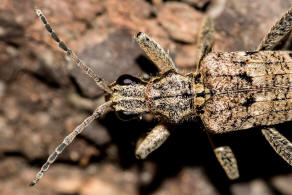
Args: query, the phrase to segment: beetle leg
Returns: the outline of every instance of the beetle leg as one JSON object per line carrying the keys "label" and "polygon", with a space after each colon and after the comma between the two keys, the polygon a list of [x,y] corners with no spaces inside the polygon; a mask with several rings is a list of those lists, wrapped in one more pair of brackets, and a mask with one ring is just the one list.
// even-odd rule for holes
{"label": "beetle leg", "polygon": [[168,52],[164,51],[164,49],[156,42],[144,33],[140,32],[134,37],[134,38],[140,47],[153,62],[155,63],[159,70],[161,74],[169,70],[173,70],[177,71],[177,69],[175,65]]}
{"label": "beetle leg", "polygon": [[292,166],[292,143],[282,135],[274,128],[265,128],[261,130],[266,139],[277,153],[289,164]]}
{"label": "beetle leg", "polygon": [[138,145],[136,149],[136,157],[140,159],[144,159],[152,152],[161,146],[166,140],[169,136],[170,134],[167,128],[164,124],[159,124],[153,128],[143,141],[139,144]]}
{"label": "beetle leg", "polygon": [[200,63],[204,56],[210,52],[211,52],[213,46],[214,40],[214,35],[213,37],[214,32],[214,28],[212,19],[210,17],[206,16],[203,22],[199,36],[199,52],[196,64],[196,72],[197,70],[198,72]]}
{"label": "beetle leg", "polygon": [[292,30],[292,6],[274,25],[270,30],[265,36],[262,40],[257,49],[258,51],[263,50],[273,50],[278,46],[279,46],[285,42],[288,38]]}
{"label": "beetle leg", "polygon": [[218,146],[220,147],[215,146],[210,134],[207,132],[208,139],[212,147],[216,157],[218,161],[222,167],[226,174],[230,180],[234,180],[238,178],[239,178],[239,172],[238,168],[237,161],[234,154],[229,146]]}
{"label": "beetle leg", "polygon": [[217,159],[224,170],[226,174],[230,180],[234,180],[238,178],[239,178],[239,172],[236,158],[235,158],[234,154],[229,146],[221,146],[214,149],[214,152]]}

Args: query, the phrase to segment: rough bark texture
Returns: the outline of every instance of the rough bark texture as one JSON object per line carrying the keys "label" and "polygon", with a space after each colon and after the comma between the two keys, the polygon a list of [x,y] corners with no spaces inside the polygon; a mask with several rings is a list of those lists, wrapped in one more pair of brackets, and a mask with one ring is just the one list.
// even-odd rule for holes
{"label": "rough bark texture", "polygon": [[[170,52],[179,67],[185,69],[192,69],[195,61],[198,42],[196,38],[205,13],[213,17],[216,31],[214,51],[254,50],[270,27],[292,4],[292,0],[275,0],[268,3],[264,0],[253,1],[223,0],[202,1],[118,0],[85,0],[81,1],[73,0],[68,1],[46,0],[1,0],[0,5],[0,169],[0,194],[10,195],[31,194],[78,194],[82,195],[97,194],[213,194],[286,194],[291,193],[292,172],[290,167],[272,150],[259,131],[249,130],[216,136],[216,142],[231,146],[237,158],[241,179],[230,183],[215,158],[200,122],[181,124],[173,127],[173,133],[162,147],[149,156],[148,160],[140,161],[135,159],[135,147],[137,140],[155,125],[146,121],[120,122],[112,112],[89,127],[60,157],[38,184],[33,188],[26,187],[47,157],[66,135],[103,101],[102,92],[96,88],[95,84],[65,58],[63,53],[54,43],[33,11],[34,6],[42,9],[57,33],[78,55],[106,80],[113,81],[121,74],[143,75],[145,71],[154,74],[156,70],[131,38],[136,33],[143,30]],[[278,127],[287,138],[292,141],[291,122]]]}

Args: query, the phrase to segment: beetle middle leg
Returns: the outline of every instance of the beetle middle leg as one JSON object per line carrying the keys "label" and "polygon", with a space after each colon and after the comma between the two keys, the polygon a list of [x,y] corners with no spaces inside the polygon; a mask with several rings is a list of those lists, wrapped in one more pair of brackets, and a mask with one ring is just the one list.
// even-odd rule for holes
{"label": "beetle middle leg", "polygon": [[[210,134],[206,131],[208,138],[209,141],[212,147],[216,157],[229,179],[232,180],[236,179],[239,177],[239,173],[236,159],[234,154],[229,146],[216,146],[213,141]],[[200,68],[200,63],[203,58],[210,52],[212,51],[212,49],[214,41],[214,28],[213,23],[211,18],[207,16],[204,20],[200,31],[199,37],[199,51],[198,58],[196,64],[196,72],[199,72]]]}
{"label": "beetle middle leg", "polygon": [[210,52],[211,52],[213,46],[214,40],[214,35],[213,37],[214,32],[214,28],[212,19],[210,17],[206,16],[204,19],[203,24],[201,28],[200,33],[198,38],[199,44],[199,54],[197,55],[198,57],[196,63],[196,72],[197,70],[198,72],[200,63],[204,56]]}
{"label": "beetle middle leg", "polygon": [[210,134],[206,131],[207,136],[212,148],[216,158],[230,180],[234,180],[238,178],[239,178],[239,172],[236,158],[232,150],[229,146],[216,146]]}
{"label": "beetle middle leg", "polygon": [[236,159],[234,155],[234,154],[229,146],[222,146],[214,149],[214,152],[216,157],[220,164],[223,168],[226,174],[230,180],[233,180],[239,178],[239,173]]}

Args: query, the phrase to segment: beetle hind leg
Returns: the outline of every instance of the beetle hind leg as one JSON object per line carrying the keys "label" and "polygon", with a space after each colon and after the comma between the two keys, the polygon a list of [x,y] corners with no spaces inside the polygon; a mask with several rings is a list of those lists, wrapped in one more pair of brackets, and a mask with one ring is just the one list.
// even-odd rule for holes
{"label": "beetle hind leg", "polygon": [[275,129],[276,128],[264,128],[263,130],[262,128],[262,133],[266,139],[270,144],[272,147],[276,152],[278,154],[289,164],[292,166],[292,143]]}

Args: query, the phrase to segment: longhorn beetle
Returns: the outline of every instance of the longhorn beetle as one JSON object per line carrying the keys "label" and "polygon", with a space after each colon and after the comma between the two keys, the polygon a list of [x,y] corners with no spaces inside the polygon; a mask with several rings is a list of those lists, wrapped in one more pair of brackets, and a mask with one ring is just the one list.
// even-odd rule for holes
{"label": "longhorn beetle", "polygon": [[[35,185],[62,151],[95,119],[99,118],[111,109],[118,113],[123,118],[130,118],[140,116],[145,113],[150,113],[161,121],[136,148],[136,156],[143,159],[162,144],[168,138],[170,134],[167,128],[167,124],[174,124],[199,117],[205,126],[207,133],[224,133],[246,129],[262,125],[262,132],[264,136],[278,154],[292,166],[292,144],[272,126],[277,124],[292,120],[292,51],[275,51],[287,41],[292,30],[292,8],[290,8],[276,23],[265,36],[256,50],[249,52],[242,51],[230,52],[212,52],[214,27],[210,18],[206,17],[202,26],[199,38],[200,44],[200,51],[196,66],[196,72],[185,75],[178,73],[176,66],[168,53],[164,51],[162,47],[144,33],[139,32],[134,38],[140,47],[159,69],[159,75],[147,81],[128,75],[122,75],[114,82],[109,84],[100,77],[88,66],[81,61],[74,52],[67,47],[57,36],[43,14],[39,9],[35,10],[53,39],[57,42],[59,46],[76,65],[91,78],[95,81],[96,85],[106,93],[106,102],[100,106],[68,135],[49,157],[30,185]],[[235,179],[239,177],[239,173],[235,157],[229,145],[217,147],[212,144],[216,157],[230,179]]]}

